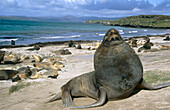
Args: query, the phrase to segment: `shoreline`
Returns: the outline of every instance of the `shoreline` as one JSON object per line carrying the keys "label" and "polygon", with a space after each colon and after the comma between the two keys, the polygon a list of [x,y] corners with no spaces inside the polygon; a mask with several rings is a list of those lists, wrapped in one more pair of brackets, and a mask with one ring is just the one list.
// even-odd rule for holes
{"label": "shoreline", "polygon": [[[40,42],[26,45],[0,45],[0,49],[5,48],[14,48],[25,47],[29,47],[38,45],[42,47],[53,45],[62,45],[69,42],[70,41],[55,41],[53,42]],[[77,41],[73,41],[76,43],[91,43],[95,41],[86,40],[88,41],[79,40]],[[97,41],[97,40],[96,39],[96,41]]]}
{"label": "shoreline", "polygon": [[[38,44],[41,48],[42,47],[53,45],[62,45],[69,42],[70,41],[55,41],[53,42],[41,42],[35,43],[24,45],[0,45],[0,49],[7,48],[13,48],[26,47],[37,46]],[[170,33],[166,33],[166,34],[155,35],[151,35],[139,36],[126,37],[122,37],[125,39],[123,40],[128,40],[130,38],[138,38],[153,37],[166,37],[168,34],[170,37]],[[77,41],[72,40],[76,43],[89,43],[96,42],[99,40],[75,40]]]}

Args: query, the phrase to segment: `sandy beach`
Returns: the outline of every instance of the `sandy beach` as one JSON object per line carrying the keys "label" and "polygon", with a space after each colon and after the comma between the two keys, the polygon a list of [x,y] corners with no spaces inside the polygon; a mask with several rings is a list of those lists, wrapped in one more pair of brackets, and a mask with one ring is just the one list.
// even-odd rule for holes
{"label": "sandy beach", "polygon": [[[70,108],[63,108],[61,100],[53,102],[46,104],[46,102],[50,99],[57,93],[60,91],[60,87],[72,78],[88,72],[94,71],[93,63],[93,59],[95,50],[88,50],[89,47],[94,48],[97,42],[91,42],[85,43],[81,43],[82,49],[77,49],[73,47],[69,47],[65,44],[59,45],[47,45],[42,47],[37,51],[28,51],[27,49],[32,48],[30,47],[4,48],[0,50],[11,52],[19,56],[24,55],[30,57],[29,61],[33,60],[32,55],[36,55],[44,57],[47,56],[53,56],[60,57],[64,60],[60,61],[65,65],[59,72],[58,70],[58,75],[57,79],[45,78],[32,79],[22,80],[26,83],[31,82],[31,85],[13,93],[9,94],[9,89],[12,85],[16,85],[17,83],[10,80],[6,81],[7,80],[0,81],[0,110],[59,110],[66,110]],[[170,109],[170,87],[169,87],[158,90],[151,91],[147,90],[142,90],[135,94],[123,100],[111,101],[108,102],[103,106],[95,108],[88,108],[94,110],[166,110]],[[170,41],[163,41],[163,37],[150,37],[151,41],[154,45],[151,49],[158,49],[158,51],[137,52],[138,48],[142,46],[134,47],[134,49],[139,56],[144,68],[144,79],[148,72],[156,72],[156,75],[160,75],[165,72],[167,76],[163,76],[168,79],[165,81],[170,81],[170,67],[169,69],[170,61],[170,49],[159,50],[160,47],[165,46],[170,46]],[[86,105],[95,102],[95,100],[87,97],[80,98],[75,98],[74,101],[75,105]],[[54,52],[61,49],[67,49],[73,54],[65,55],[58,55]],[[28,66],[32,63],[28,62],[21,63],[10,67],[9,68],[13,69],[17,69],[22,66]],[[159,80],[152,84],[160,83],[163,81]],[[143,40],[142,38],[138,38],[138,40]],[[3,65],[0,65],[0,68],[3,68]]]}

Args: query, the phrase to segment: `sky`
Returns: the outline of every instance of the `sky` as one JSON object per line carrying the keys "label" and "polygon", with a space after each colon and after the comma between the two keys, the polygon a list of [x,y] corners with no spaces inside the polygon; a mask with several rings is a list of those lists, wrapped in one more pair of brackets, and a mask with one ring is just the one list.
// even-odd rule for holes
{"label": "sky", "polygon": [[0,0],[0,16],[23,16],[40,17],[44,16],[51,17],[72,16],[76,16],[78,17],[83,16],[87,16],[108,17],[120,17],[136,15],[144,15],[148,14],[157,15],[170,15],[170,0]]}

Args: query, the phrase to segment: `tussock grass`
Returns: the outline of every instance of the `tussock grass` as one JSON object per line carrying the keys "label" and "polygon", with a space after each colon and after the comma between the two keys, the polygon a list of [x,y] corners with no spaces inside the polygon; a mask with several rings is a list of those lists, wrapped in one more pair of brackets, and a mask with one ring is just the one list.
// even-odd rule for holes
{"label": "tussock grass", "polygon": [[145,71],[144,74],[144,76],[143,76],[146,81],[151,84],[156,84],[170,81],[170,71],[166,71],[154,70],[148,70],[150,71]]}
{"label": "tussock grass", "polygon": [[36,82],[28,82],[20,81],[15,85],[11,86],[9,89],[9,94],[16,92],[24,88],[29,87],[29,86],[39,84]]}

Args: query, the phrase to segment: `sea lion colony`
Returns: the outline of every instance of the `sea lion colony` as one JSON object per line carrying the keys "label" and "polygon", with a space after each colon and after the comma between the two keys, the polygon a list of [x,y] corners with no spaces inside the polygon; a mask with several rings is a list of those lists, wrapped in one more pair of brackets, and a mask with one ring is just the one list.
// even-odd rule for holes
{"label": "sea lion colony", "polygon": [[[61,92],[54,97],[50,100],[47,102],[51,102],[57,100],[62,99],[63,105],[64,107],[77,108],[87,108],[101,106],[105,104],[108,100],[113,100],[125,98],[129,96],[133,91],[135,88],[139,88],[153,90],[160,89],[164,87],[170,86],[170,82],[165,83],[153,86],[145,82],[143,78],[143,67],[139,58],[136,54],[134,50],[121,38],[118,31],[114,29],[110,29],[106,33],[102,42],[98,49],[96,51],[94,57],[94,65],[95,71],[81,75],[72,79],[66,83],[66,84],[61,87]],[[75,107],[72,98],[76,97],[77,96],[87,96],[93,98],[97,100],[95,103],[88,105]]]}

